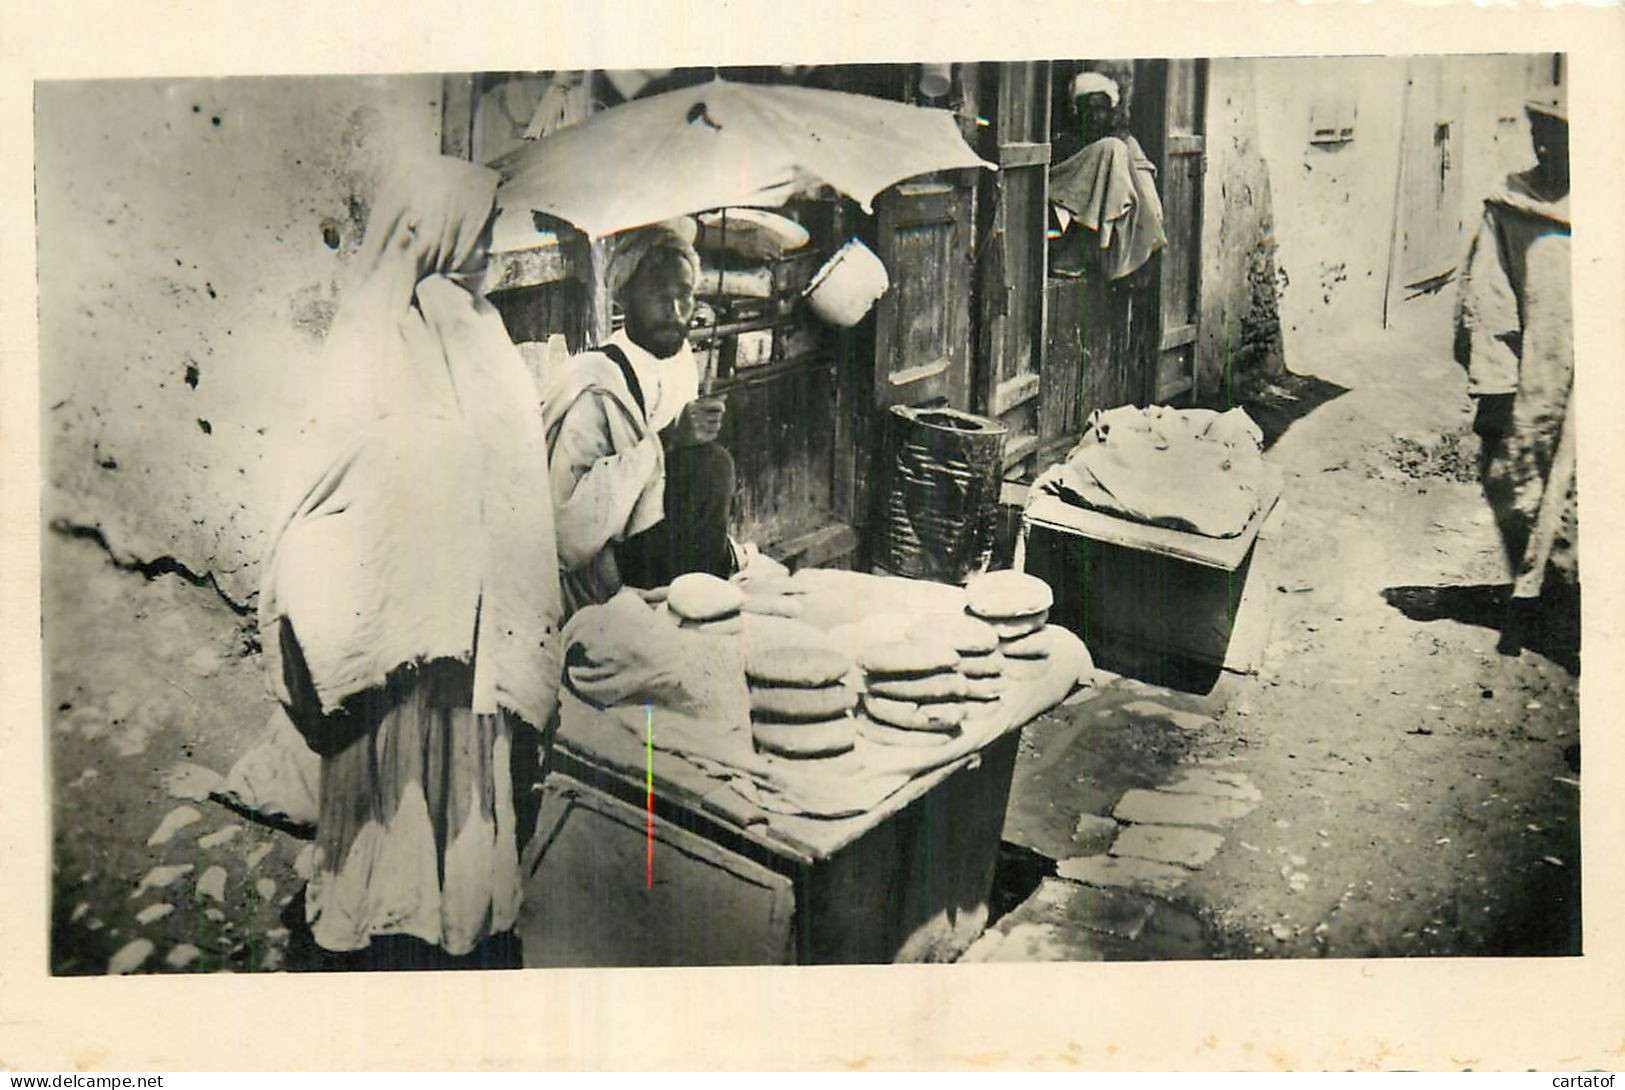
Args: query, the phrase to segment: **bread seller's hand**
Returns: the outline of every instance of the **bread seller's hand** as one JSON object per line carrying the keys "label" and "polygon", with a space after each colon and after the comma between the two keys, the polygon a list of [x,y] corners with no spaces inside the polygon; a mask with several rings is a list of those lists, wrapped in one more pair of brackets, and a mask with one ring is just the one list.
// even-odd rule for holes
{"label": "bread seller's hand", "polygon": [[674,447],[692,446],[715,441],[719,435],[726,403],[720,398],[699,398],[687,404],[669,430],[669,446]]}

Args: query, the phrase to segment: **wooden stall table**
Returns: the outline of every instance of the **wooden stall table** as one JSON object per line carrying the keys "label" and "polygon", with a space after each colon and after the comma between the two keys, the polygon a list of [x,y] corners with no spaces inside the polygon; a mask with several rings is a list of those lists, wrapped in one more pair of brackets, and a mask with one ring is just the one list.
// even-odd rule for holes
{"label": "wooden stall table", "polygon": [[652,820],[648,810],[644,753],[628,738],[556,740],[536,833],[524,854],[525,905],[519,927],[527,966],[611,966],[848,963],[953,960],[983,932],[1020,729],[1018,725],[975,752],[912,781],[867,815],[829,821],[775,814],[726,816],[706,801],[716,785],[700,776],[666,775],[657,756]]}
{"label": "wooden stall table", "polygon": [[1024,570],[1050,583],[1056,598],[1049,618],[1079,635],[1091,648],[1106,644],[1125,645],[1227,668],[1253,656],[1254,647],[1232,647],[1232,638],[1245,621],[1268,607],[1266,602],[1244,610],[1250,598],[1244,598],[1260,532],[1276,513],[1283,488],[1280,468],[1266,463],[1258,509],[1240,535],[1217,539],[1190,532],[1136,522],[1104,512],[1072,505],[1051,494],[1032,494],[1023,516]]}
{"label": "wooden stall table", "polygon": [[683,757],[664,752],[566,690],[564,722],[547,758],[536,830],[521,854],[525,901],[518,927],[527,966],[667,966],[864,963],[955,960],[983,932],[1021,729],[1069,693],[1088,657],[1070,634],[1056,630],[1078,657],[1052,659],[1053,675],[1020,685],[1005,716],[959,744],[964,752],[913,778],[858,816],[827,819],[767,812]]}

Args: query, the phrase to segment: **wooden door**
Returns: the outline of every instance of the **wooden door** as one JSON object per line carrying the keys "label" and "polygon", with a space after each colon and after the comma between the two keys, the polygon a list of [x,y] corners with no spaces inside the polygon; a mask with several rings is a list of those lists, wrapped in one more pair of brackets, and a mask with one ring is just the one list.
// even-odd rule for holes
{"label": "wooden door", "polygon": [[1444,57],[1416,57],[1408,60],[1396,218],[1395,267],[1389,283],[1390,294],[1402,298],[1442,285],[1453,275],[1465,249],[1460,162],[1465,82]]}
{"label": "wooden door", "polygon": [[877,305],[875,319],[875,409],[882,414],[897,405],[939,404],[963,410],[969,409],[971,351],[969,337],[971,190],[953,182],[903,183],[886,192],[877,202],[877,252],[888,271],[890,286]]}
{"label": "wooden door", "polygon": [[995,128],[999,174],[989,189],[991,217],[980,265],[981,333],[982,356],[977,408],[1009,427],[1004,459],[1007,470],[1029,459],[1042,444],[1056,437],[1059,415],[1042,411],[1046,291],[1049,146],[1050,65],[1046,62],[1022,62],[997,65]]}
{"label": "wooden door", "polygon": [[1161,256],[1155,283],[1157,336],[1155,358],[1143,395],[1150,404],[1193,399],[1198,395],[1196,350],[1200,294],[1203,181],[1206,167],[1205,118],[1207,73],[1205,60],[1180,59],[1151,62],[1136,105],[1136,118],[1146,123],[1145,151],[1155,165],[1168,242]]}

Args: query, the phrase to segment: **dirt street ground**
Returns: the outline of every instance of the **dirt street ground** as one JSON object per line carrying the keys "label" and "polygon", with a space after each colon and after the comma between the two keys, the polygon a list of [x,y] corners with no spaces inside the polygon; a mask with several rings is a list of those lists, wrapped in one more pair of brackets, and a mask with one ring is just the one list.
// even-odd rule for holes
{"label": "dirt street ground", "polygon": [[[1546,631],[1515,658],[1497,653],[1495,588],[1506,579],[1490,517],[1477,488],[1461,377],[1445,350],[1439,306],[1421,303],[1415,324],[1355,346],[1329,346],[1288,359],[1295,374],[1260,389],[1249,406],[1274,440],[1269,454],[1287,473],[1282,525],[1269,554],[1253,566],[1269,609],[1269,640],[1256,676],[1224,675],[1208,694],[1184,694],[1125,680],[1086,695],[1027,729],[1008,818],[993,927],[971,958],[1339,957],[1578,953],[1580,872],[1578,682],[1574,632]],[[52,971],[272,971],[284,966],[289,934],[281,917],[297,888],[301,839],[247,822],[206,797],[207,787],[258,735],[270,714],[248,618],[232,612],[208,586],[113,568],[96,541],[53,533],[45,548],[44,593],[53,821]]]}
{"label": "dirt street ground", "polygon": [[[1028,848],[1029,884],[1048,872],[1045,862],[1098,853],[1116,830],[1099,824],[1128,789],[1164,787],[1194,766],[1231,770],[1257,789],[1250,811],[1222,824],[1223,845],[1169,895],[1134,894],[1155,911],[1132,943],[1097,902],[1101,892],[1066,888],[1053,879],[997,929],[1009,933],[1029,922],[1030,943],[990,941],[976,956],[1261,957],[1571,954],[1580,952],[1578,634],[1552,623],[1516,658],[1498,654],[1498,587],[1510,580],[1474,472],[1476,449],[1461,374],[1448,355],[1448,315],[1438,300],[1421,303],[1406,328],[1290,361],[1296,374],[1261,388],[1249,407],[1272,434],[1296,414],[1268,453],[1286,472],[1283,521],[1270,557],[1256,560],[1251,580],[1264,580],[1271,636],[1257,677],[1226,676],[1205,696],[1161,697],[1162,705],[1214,717],[1195,729],[1179,729],[1156,714],[1125,717],[1114,691],[1047,717],[1027,733],[1005,839]],[[1159,914],[1178,924],[1158,931]]]}
{"label": "dirt street ground", "polygon": [[195,586],[174,573],[153,578],[115,568],[94,540],[53,535],[44,552],[43,582],[53,815],[52,969],[58,973],[104,973],[111,968],[186,972],[280,968],[288,936],[278,915],[300,886],[293,865],[304,843],[282,832],[247,822],[206,797],[210,787],[261,732],[272,709],[251,640],[253,618],[236,615],[211,588]]}

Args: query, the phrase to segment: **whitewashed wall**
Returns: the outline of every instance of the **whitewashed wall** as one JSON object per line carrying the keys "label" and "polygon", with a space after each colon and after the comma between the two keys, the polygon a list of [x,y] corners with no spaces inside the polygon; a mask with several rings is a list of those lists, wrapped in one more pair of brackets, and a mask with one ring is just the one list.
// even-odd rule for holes
{"label": "whitewashed wall", "polygon": [[102,532],[118,557],[133,562],[169,557],[193,572],[213,574],[228,597],[245,604],[255,591],[266,530],[291,483],[279,468],[299,441],[298,423],[323,386],[314,355],[333,315],[379,168],[397,149],[438,150],[442,80],[430,77],[81,82],[40,85],[35,96],[42,415],[48,519]]}

